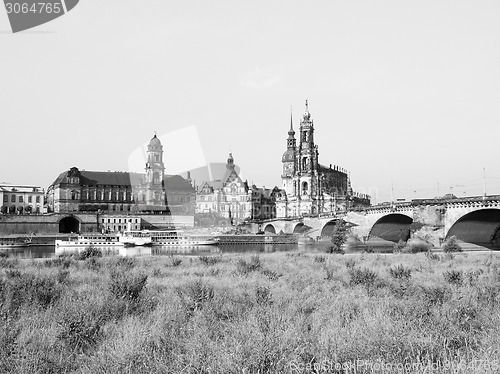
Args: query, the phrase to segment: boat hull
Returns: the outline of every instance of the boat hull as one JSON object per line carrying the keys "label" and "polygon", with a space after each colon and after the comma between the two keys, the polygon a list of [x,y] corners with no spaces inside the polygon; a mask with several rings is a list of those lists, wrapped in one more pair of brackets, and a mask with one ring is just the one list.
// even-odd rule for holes
{"label": "boat hull", "polygon": [[181,246],[185,247],[204,246],[216,245],[219,242],[212,240],[171,240],[169,241],[162,241],[154,242],[153,245],[156,246],[172,246],[177,247]]}

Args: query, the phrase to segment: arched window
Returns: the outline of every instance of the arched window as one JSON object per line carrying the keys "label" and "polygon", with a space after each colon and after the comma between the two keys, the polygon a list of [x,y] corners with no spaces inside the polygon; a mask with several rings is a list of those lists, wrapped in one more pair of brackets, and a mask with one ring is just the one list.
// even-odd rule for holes
{"label": "arched window", "polygon": [[303,182],[302,185],[302,190],[304,195],[307,195],[308,193],[308,184],[307,182]]}
{"label": "arched window", "polygon": [[155,183],[160,183],[160,177],[158,172],[155,172],[153,175],[154,184]]}
{"label": "arched window", "polygon": [[302,160],[302,169],[305,170],[306,170],[307,166],[307,159],[305,156]]}

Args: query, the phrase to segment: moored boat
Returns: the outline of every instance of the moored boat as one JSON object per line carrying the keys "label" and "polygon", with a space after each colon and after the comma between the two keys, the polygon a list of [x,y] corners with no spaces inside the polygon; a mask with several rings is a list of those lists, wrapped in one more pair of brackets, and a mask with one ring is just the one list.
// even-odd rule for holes
{"label": "moored boat", "polygon": [[176,230],[166,230],[162,231],[149,231],[152,239],[152,244],[155,246],[175,246],[192,247],[199,246],[214,245],[218,244],[219,240],[215,237],[210,235],[201,235],[189,234],[182,231]]}
{"label": "moored boat", "polygon": [[116,235],[108,234],[86,234],[84,235],[79,235],[75,238],[76,237],[71,237],[66,240],[59,239],[55,240],[55,244],[56,248],[59,247],[82,248],[87,247],[92,245],[97,247],[101,246],[110,247],[116,247],[123,246],[123,243],[121,243]]}
{"label": "moored boat", "polygon": [[128,247],[137,246],[149,246],[153,245],[151,236],[149,230],[128,230],[118,235],[119,242]]}
{"label": "moored boat", "polygon": [[17,248],[28,247],[32,245],[32,235],[28,236],[30,237],[18,238],[4,238],[0,239],[0,249],[3,248],[8,249],[13,248]]}

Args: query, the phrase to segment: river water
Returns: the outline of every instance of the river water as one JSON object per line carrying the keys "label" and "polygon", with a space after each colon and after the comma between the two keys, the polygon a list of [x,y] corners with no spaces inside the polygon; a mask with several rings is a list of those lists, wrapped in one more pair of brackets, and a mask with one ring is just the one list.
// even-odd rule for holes
{"label": "river water", "polygon": [[[305,250],[312,253],[324,253],[330,245],[324,243],[306,244],[305,245],[293,244],[242,244],[216,245],[192,247],[157,246],[153,247],[120,247],[120,250],[114,249],[110,251],[121,255],[130,256],[137,256],[148,255],[155,256],[184,255],[199,256],[204,255],[250,253],[267,253],[284,251]],[[3,250],[11,257],[26,259],[33,258],[48,258],[56,256],[55,246],[32,246],[30,247]],[[392,252],[392,246],[388,247],[381,246],[372,249],[376,252],[383,253]],[[351,248],[346,250],[346,253],[361,253],[363,249]],[[68,249],[68,251],[74,251],[74,249]]]}

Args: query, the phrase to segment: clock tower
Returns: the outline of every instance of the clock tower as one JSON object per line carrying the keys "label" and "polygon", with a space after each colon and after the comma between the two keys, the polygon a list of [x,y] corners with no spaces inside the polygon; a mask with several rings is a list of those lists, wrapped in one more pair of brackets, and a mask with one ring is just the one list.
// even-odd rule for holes
{"label": "clock tower", "polygon": [[165,169],[163,161],[163,147],[160,141],[155,134],[148,145],[147,156],[147,162],[145,168],[145,185],[146,189],[145,194],[146,205],[154,207],[165,208],[166,206],[166,197],[164,185],[164,171]]}
{"label": "clock tower", "polygon": [[287,148],[282,157],[283,169],[282,178],[283,184],[283,188],[287,194],[295,194],[293,179],[296,172],[297,167],[296,162],[296,145],[295,132],[293,128],[293,120],[291,117],[290,128],[288,132]]}

